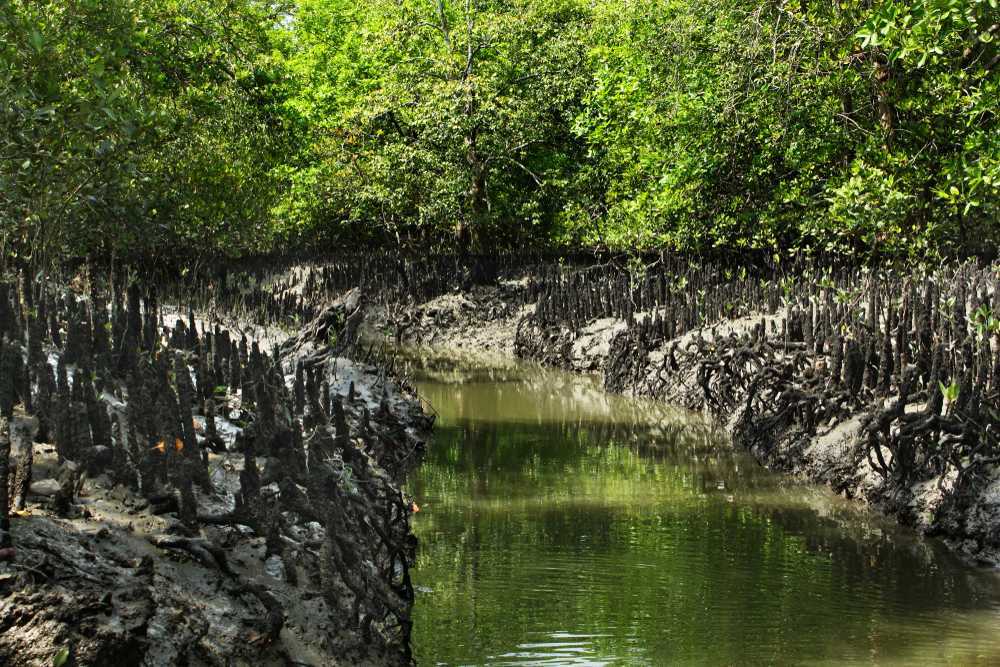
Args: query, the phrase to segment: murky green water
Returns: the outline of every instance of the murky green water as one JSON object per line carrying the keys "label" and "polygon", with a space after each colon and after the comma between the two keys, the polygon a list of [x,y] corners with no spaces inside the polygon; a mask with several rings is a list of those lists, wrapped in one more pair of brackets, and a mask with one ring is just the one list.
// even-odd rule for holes
{"label": "murky green water", "polygon": [[474,370],[437,363],[433,370],[417,371],[418,389],[439,414],[435,441],[409,488],[422,508],[413,523],[421,544],[416,571],[415,650],[420,664],[650,665],[853,664],[1000,664],[1000,585],[995,573],[962,567],[937,544],[919,538],[821,489],[768,473],[708,428],[662,407],[606,396],[590,380],[536,369]]}

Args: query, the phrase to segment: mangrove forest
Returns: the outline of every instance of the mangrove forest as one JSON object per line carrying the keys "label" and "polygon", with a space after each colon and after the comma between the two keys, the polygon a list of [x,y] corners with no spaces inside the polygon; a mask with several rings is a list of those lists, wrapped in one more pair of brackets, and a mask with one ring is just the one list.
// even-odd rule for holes
{"label": "mangrove forest", "polygon": [[0,0],[0,665],[35,667],[319,667],[347,665],[988,665],[1000,663],[1000,12],[998,0],[715,0]]}

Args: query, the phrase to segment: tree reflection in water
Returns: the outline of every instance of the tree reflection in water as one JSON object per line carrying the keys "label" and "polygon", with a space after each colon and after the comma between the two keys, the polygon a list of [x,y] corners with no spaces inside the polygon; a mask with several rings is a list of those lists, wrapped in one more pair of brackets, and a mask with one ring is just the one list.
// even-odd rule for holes
{"label": "tree reflection in water", "polygon": [[788,663],[907,664],[994,663],[1000,659],[1000,585],[995,574],[960,566],[944,549],[821,489],[766,472],[744,453],[733,451],[720,429],[667,407],[605,395],[593,379],[513,364],[498,368],[438,362],[412,366],[418,390],[440,414],[434,443],[409,488],[422,508],[414,524],[421,543],[414,578],[420,590],[415,615],[415,650],[421,664],[539,663],[734,664]]}

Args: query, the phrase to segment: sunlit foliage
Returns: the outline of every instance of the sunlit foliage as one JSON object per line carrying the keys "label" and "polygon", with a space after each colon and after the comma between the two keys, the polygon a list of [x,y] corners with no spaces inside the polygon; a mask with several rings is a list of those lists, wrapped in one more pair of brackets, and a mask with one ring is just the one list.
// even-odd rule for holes
{"label": "sunlit foliage", "polygon": [[252,0],[8,0],[0,16],[0,225],[6,254],[57,256],[207,252],[232,254],[373,242],[422,250],[431,247],[487,252],[528,247],[608,247],[618,250],[725,246],[923,255],[954,251],[989,251],[998,242],[1000,168],[997,0],[695,2],[691,0],[289,0],[284,4]]}

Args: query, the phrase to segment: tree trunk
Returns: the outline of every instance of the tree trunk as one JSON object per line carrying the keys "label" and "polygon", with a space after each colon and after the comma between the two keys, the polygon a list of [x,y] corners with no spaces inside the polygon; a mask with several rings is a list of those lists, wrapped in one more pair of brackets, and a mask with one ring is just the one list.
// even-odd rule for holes
{"label": "tree trunk", "polygon": [[478,237],[488,214],[487,183],[487,168],[477,149],[477,139],[478,131],[474,129],[466,136],[466,160],[470,169],[470,184],[468,193],[467,212],[465,218],[458,223],[456,233],[459,253],[464,256],[474,249],[479,241]]}

